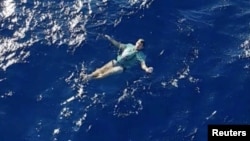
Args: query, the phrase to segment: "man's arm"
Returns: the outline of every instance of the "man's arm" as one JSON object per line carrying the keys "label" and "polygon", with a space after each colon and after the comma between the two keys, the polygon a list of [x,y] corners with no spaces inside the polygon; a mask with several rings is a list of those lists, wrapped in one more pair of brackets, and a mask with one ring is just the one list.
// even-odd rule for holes
{"label": "man's arm", "polygon": [[141,67],[144,71],[148,73],[152,73],[153,71],[153,67],[147,67],[146,63],[144,62],[146,61],[142,61],[141,63]]}
{"label": "man's arm", "polygon": [[120,49],[124,49],[126,46],[126,45],[119,42],[113,39],[108,35],[104,35],[112,44]]}

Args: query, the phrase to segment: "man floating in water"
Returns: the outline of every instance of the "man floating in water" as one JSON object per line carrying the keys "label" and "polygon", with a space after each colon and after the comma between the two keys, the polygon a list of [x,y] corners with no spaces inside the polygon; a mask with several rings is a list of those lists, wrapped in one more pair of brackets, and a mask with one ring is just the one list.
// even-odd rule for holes
{"label": "man floating in water", "polygon": [[117,57],[118,58],[110,61],[100,68],[96,69],[95,71],[88,75],[83,75],[81,76],[83,80],[84,81],[88,81],[94,79],[100,79],[114,74],[118,74],[131,67],[137,63],[138,62],[140,63],[141,67],[144,71],[148,73],[152,73],[153,71],[153,67],[148,67],[145,62],[146,55],[142,52],[144,41],[143,39],[138,39],[138,40],[135,44],[135,45],[128,43],[129,44],[124,44],[117,41],[113,39],[108,35],[104,35],[104,37],[108,39],[112,44],[118,48],[121,52]]}

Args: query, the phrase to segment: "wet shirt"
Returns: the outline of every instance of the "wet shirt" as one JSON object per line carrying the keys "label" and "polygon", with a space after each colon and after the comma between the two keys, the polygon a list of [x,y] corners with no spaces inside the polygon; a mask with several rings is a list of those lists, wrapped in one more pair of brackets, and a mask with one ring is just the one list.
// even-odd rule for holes
{"label": "wet shirt", "polygon": [[145,55],[142,51],[138,51],[134,45],[130,44],[126,44],[126,47],[123,49],[122,53],[117,56],[117,63],[122,66],[126,68],[130,68],[131,67],[139,62],[145,61],[146,56]]}

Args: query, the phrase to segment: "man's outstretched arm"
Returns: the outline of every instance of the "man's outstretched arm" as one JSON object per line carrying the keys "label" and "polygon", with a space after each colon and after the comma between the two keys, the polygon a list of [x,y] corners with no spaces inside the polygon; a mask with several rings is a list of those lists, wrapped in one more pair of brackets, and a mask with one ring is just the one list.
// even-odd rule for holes
{"label": "man's outstretched arm", "polygon": [[108,35],[104,35],[112,44],[120,49],[123,49],[127,46],[126,45],[115,40]]}
{"label": "man's outstretched arm", "polygon": [[147,67],[146,63],[144,62],[146,61],[142,61],[141,63],[141,67],[144,71],[148,73],[152,73],[153,71],[153,67]]}

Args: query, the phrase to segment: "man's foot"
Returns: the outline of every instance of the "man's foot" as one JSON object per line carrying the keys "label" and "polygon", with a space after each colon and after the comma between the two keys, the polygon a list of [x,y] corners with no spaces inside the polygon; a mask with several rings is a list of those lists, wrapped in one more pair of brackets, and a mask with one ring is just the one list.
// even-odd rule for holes
{"label": "man's foot", "polygon": [[84,74],[86,75],[81,75],[82,80],[85,82],[90,81],[92,79],[91,75],[90,75]]}

